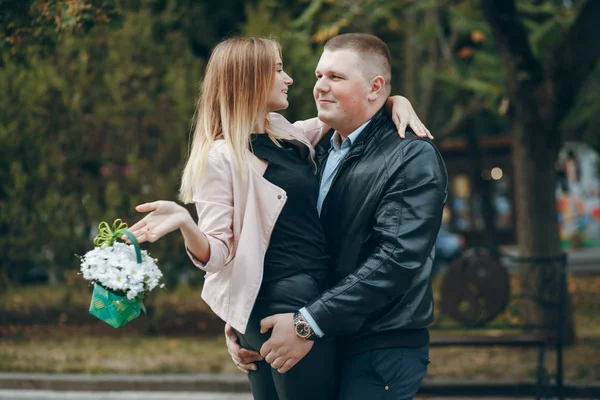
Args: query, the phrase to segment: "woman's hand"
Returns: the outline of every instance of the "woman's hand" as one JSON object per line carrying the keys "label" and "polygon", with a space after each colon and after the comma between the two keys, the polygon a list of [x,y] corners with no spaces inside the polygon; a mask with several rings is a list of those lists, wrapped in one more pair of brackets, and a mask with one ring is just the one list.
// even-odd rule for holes
{"label": "woman's hand", "polygon": [[402,96],[397,96],[388,97],[387,107],[388,111],[391,109],[392,118],[398,130],[400,137],[404,139],[405,137],[405,131],[408,124],[417,136],[424,138],[434,139],[434,138],[429,131],[420,120],[411,104],[409,100]]}
{"label": "woman's hand", "polygon": [[256,371],[258,367],[256,363],[264,359],[258,352],[245,349],[240,346],[238,338],[232,327],[228,324],[226,324],[225,329],[226,344],[229,353],[234,363],[239,370],[247,375],[251,371]]}
{"label": "woman's hand", "polygon": [[144,213],[149,213],[142,219],[132,226],[129,230],[136,238],[139,243],[147,242],[154,242],[169,233],[181,228],[191,216],[185,208],[172,201],[154,201],[156,202],[146,203],[136,206],[136,211]]}

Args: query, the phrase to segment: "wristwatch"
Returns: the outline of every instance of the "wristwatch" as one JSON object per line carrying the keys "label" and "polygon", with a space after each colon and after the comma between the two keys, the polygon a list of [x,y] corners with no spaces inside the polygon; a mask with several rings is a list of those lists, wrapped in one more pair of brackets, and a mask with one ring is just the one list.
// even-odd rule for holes
{"label": "wristwatch", "polygon": [[318,338],[318,337],[314,332],[307,321],[304,318],[299,311],[293,315],[294,332],[297,336],[305,340],[314,340]]}

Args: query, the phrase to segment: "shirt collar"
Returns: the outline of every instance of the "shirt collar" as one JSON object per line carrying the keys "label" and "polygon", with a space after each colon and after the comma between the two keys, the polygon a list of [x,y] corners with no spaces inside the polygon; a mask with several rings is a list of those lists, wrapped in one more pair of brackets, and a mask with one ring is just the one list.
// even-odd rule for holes
{"label": "shirt collar", "polygon": [[[348,134],[347,140],[349,140],[349,146],[352,146],[356,140],[371,120],[368,120],[349,135]],[[341,135],[336,131],[335,131],[331,138],[331,146],[336,150],[340,150],[342,146],[345,145],[346,141],[342,141]],[[340,142],[342,145],[339,145]]]}

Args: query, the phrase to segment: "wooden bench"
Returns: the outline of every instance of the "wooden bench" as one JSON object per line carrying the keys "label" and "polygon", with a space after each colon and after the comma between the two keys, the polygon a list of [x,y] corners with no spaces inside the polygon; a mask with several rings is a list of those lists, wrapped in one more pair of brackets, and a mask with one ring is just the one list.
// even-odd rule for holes
{"label": "wooden bench", "polygon": [[[546,257],[526,258],[495,254],[482,248],[468,251],[460,258],[448,266],[442,277],[435,321],[430,329],[432,333],[430,347],[483,347],[496,346],[530,348],[538,348],[535,390],[536,399],[551,398],[555,394],[557,398],[563,399],[563,340],[566,297],[566,254],[556,257]],[[556,350],[556,372],[553,380],[545,366],[545,352],[548,347]],[[503,262],[512,264],[518,271],[520,279],[517,285],[512,284],[509,273]],[[546,318],[529,318],[536,313]],[[524,313],[525,309],[534,310],[534,313]]]}

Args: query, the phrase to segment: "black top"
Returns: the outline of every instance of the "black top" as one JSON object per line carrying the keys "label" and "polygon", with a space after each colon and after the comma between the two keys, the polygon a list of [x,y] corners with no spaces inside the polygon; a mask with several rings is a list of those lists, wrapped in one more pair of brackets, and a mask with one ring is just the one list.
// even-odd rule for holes
{"label": "black top", "polygon": [[323,288],[326,283],[328,268],[328,258],[325,237],[316,207],[319,188],[318,180],[311,167],[301,156],[298,148],[291,143],[280,141],[281,147],[277,146],[267,134],[251,134],[252,151],[259,158],[269,162],[263,177],[286,192],[287,200],[274,226],[264,261],[263,284],[272,282],[301,273],[309,273]]}

